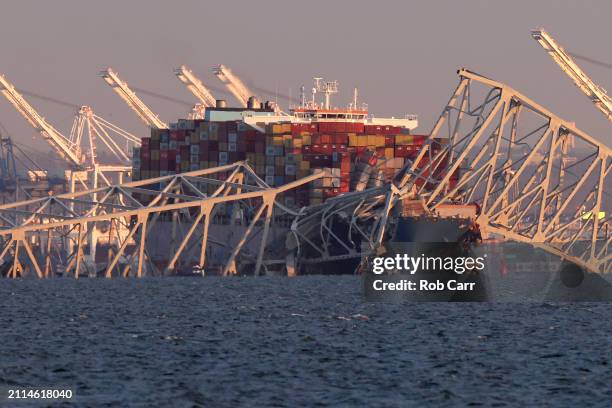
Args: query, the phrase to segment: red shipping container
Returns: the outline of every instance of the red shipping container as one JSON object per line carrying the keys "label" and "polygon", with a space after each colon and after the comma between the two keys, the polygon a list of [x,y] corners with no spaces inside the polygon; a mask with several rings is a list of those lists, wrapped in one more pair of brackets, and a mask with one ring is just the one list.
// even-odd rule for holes
{"label": "red shipping container", "polygon": [[265,153],[265,143],[257,141],[256,143],[255,141],[255,153],[261,154]]}
{"label": "red shipping container", "polygon": [[141,138],[141,146],[142,148],[147,147],[149,146],[150,142],[151,139],[148,137],[144,137],[146,138]]}
{"label": "red shipping container", "polygon": [[229,121],[231,122],[226,122],[227,133],[228,132],[236,132],[237,128],[237,122],[233,121]]}
{"label": "red shipping container", "polygon": [[382,132],[380,133],[387,135],[393,135],[401,133],[402,128],[401,127],[393,126],[386,126],[382,127]]}
{"label": "red shipping container", "polygon": [[318,134],[313,134],[311,138],[311,144],[314,145],[318,145],[322,143],[322,135],[317,133]]}
{"label": "red shipping container", "polygon": [[256,139],[257,131],[253,130],[247,130],[249,131],[244,131],[240,132],[239,137],[243,138],[248,141],[255,141]]}
{"label": "red shipping container", "polygon": [[348,134],[344,133],[338,133],[340,134],[335,134],[333,137],[333,143],[338,144],[348,144]]}
{"label": "red shipping container", "polygon": [[425,135],[413,135],[414,144],[420,145],[424,144],[424,143],[427,138],[427,136]]}
{"label": "red shipping container", "polygon": [[400,157],[404,158],[409,156],[411,154],[410,153],[407,148],[407,146],[400,145],[396,145],[394,149],[394,156],[396,157]]}
{"label": "red shipping container", "polygon": [[185,131],[183,130],[171,130],[170,133],[170,140],[183,141],[184,141],[185,137]]}
{"label": "red shipping container", "polygon": [[322,134],[320,137],[320,142],[318,143],[324,144],[328,144],[333,143],[333,139],[331,135],[327,134]]}
{"label": "red shipping container", "polygon": [[364,133],[364,124],[362,123],[353,123],[352,129],[353,127],[353,133]]}

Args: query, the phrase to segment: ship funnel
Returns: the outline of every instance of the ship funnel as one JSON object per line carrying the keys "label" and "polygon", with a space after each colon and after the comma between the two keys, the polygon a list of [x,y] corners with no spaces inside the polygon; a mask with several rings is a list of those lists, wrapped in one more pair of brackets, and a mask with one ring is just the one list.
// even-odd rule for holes
{"label": "ship funnel", "polygon": [[252,96],[248,98],[247,104],[247,108],[252,109],[261,109],[261,104],[257,98],[258,97]]}

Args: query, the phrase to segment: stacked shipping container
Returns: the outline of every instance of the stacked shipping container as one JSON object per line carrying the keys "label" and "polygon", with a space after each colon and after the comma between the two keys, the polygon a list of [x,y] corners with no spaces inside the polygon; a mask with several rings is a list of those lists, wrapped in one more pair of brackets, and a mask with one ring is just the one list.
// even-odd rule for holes
{"label": "stacked shipping container", "polygon": [[375,126],[349,122],[285,123],[268,124],[264,134],[239,121],[211,122],[200,120],[179,120],[170,130],[151,129],[151,138],[143,138],[141,148],[135,150],[134,163],[134,179],[146,179],[232,163],[246,159],[262,179],[271,186],[278,186],[306,176],[319,169],[325,170],[325,176],[306,187],[285,194],[286,204],[298,206],[321,203],[327,198],[351,191],[377,185],[389,180],[404,164],[406,159],[414,159],[427,136],[409,134],[408,129],[390,126]]}

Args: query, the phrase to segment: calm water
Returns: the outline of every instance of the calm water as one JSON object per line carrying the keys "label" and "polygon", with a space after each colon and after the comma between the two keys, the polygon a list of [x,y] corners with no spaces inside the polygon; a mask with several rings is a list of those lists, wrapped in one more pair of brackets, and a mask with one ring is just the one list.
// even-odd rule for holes
{"label": "calm water", "polygon": [[612,315],[610,303],[496,304],[369,304],[362,302],[359,280],[353,277],[304,277],[296,278],[178,278],[131,280],[99,280],[0,281],[1,314],[0,385],[17,387],[65,385],[76,389],[77,399],[70,406],[161,406],[165,407],[308,406],[480,406],[612,406]]}

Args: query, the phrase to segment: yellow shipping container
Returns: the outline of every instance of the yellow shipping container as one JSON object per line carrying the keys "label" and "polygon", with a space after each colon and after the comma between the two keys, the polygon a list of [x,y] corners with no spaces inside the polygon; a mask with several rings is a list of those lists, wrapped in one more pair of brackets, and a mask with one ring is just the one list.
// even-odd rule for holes
{"label": "yellow shipping container", "polygon": [[272,134],[277,134],[290,133],[291,131],[291,125],[290,123],[284,124],[277,123],[272,125]]}
{"label": "yellow shipping container", "polygon": [[306,161],[300,161],[299,164],[299,169],[302,170],[309,170],[310,168],[310,162]]}
{"label": "yellow shipping container", "polygon": [[275,146],[283,146],[283,137],[281,136],[273,136],[272,139],[272,144]]}
{"label": "yellow shipping container", "polygon": [[376,146],[379,147],[383,147],[385,144],[385,137],[382,135],[377,135],[376,138]]}
{"label": "yellow shipping container", "polygon": [[296,138],[298,139],[293,139],[293,147],[298,148],[304,147],[303,146],[302,139]]}
{"label": "yellow shipping container", "polygon": [[395,137],[395,144],[398,145],[411,145],[414,143],[414,139],[413,135],[404,135],[400,134]]}
{"label": "yellow shipping container", "polygon": [[310,145],[311,143],[311,135],[309,134],[307,135],[303,135],[302,137],[302,141],[303,145]]}

